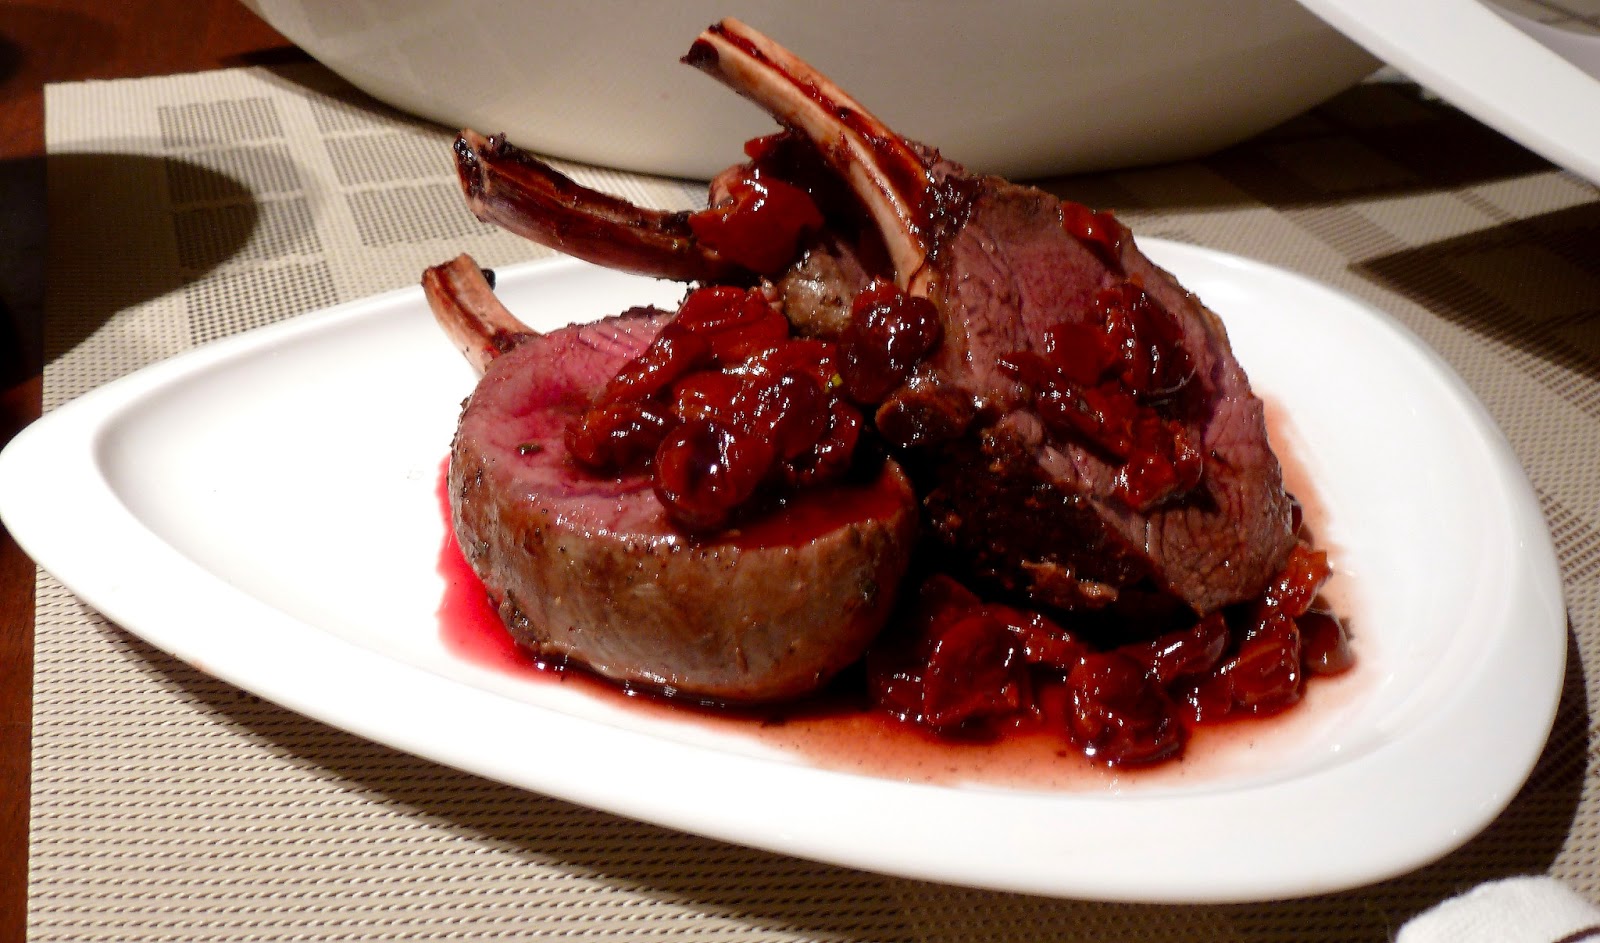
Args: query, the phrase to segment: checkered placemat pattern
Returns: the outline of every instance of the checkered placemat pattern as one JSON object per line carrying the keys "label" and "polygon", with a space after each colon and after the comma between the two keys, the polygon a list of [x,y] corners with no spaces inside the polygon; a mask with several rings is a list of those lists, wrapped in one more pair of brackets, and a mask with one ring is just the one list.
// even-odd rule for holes
{"label": "checkered placemat pattern", "polygon": [[[1361,891],[1259,906],[1160,907],[1060,901],[951,888],[798,861],[638,824],[452,771],[305,719],[203,675],[109,624],[43,572],[39,575],[30,932],[35,941],[520,940],[541,937],[703,941],[860,940],[1112,941],[1133,939],[1350,941],[1387,939],[1412,914],[1461,889],[1504,874],[1551,873],[1591,899],[1600,899],[1600,807],[1591,707],[1600,696],[1600,385],[1600,194],[1405,83],[1366,84],[1258,139],[1203,160],[1046,182],[1057,193],[1117,211],[1138,233],[1195,242],[1300,271],[1394,314],[1455,366],[1501,424],[1533,480],[1562,558],[1571,632],[1569,675],[1554,733],[1529,784],[1487,832],[1433,867]],[[46,409],[124,373],[222,336],[415,281],[422,268],[466,250],[491,267],[536,257],[545,251],[479,223],[462,208],[449,161],[449,132],[385,110],[313,64],[47,88],[49,212]],[[582,181],[658,208],[691,208],[703,200],[703,185],[567,166]]]}

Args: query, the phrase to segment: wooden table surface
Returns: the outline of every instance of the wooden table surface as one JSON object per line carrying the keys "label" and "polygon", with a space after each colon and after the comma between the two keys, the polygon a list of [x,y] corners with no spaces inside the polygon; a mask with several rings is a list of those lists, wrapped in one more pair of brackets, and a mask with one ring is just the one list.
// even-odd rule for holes
{"label": "wooden table surface", "polygon": [[[236,0],[8,0],[0,5],[0,446],[40,413],[42,382],[41,329],[46,231],[43,85],[53,82],[162,75],[303,58],[301,53]],[[23,940],[26,925],[34,565],[0,529],[0,941]]]}

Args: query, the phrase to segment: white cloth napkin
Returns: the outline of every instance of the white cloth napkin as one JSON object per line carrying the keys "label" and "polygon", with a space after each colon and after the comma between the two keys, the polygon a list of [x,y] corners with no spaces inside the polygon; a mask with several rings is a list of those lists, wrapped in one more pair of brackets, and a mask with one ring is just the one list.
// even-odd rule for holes
{"label": "white cloth napkin", "polygon": [[1556,880],[1546,877],[1515,877],[1485,884],[1443,902],[1411,919],[1401,929],[1394,943],[1578,943],[1585,940],[1600,943],[1600,909]]}

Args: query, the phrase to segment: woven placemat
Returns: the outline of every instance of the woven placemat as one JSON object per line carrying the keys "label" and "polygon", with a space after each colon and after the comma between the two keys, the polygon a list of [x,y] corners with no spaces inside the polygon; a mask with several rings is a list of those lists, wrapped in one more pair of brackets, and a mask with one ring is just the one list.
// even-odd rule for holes
{"label": "woven placemat", "polygon": [[[1423,871],[1358,891],[1285,903],[1197,907],[1109,905],[973,891],[873,875],[757,852],[621,819],[453,771],[313,722],[203,675],[111,625],[42,572],[38,588],[30,930],[33,940],[493,940],[546,936],[651,940],[1383,940],[1417,910],[1493,876],[1547,872],[1600,899],[1600,801],[1591,782],[1591,677],[1600,677],[1600,316],[1600,194],[1407,85],[1371,83],[1250,143],[1202,161],[1050,182],[1052,190],[1118,212],[1138,233],[1200,243],[1299,271],[1371,302],[1399,318],[1456,367],[1501,424],[1533,479],[1563,562],[1572,637],[1567,684],[1554,732],[1530,783],[1485,834]],[[464,251],[494,267],[544,253],[476,221],[463,210],[448,161],[449,133],[384,110],[314,65],[48,87],[49,255],[45,390],[47,409],[143,365],[228,334],[415,281],[422,268]],[[688,209],[702,200],[702,186],[567,166],[580,180],[651,206]]]}

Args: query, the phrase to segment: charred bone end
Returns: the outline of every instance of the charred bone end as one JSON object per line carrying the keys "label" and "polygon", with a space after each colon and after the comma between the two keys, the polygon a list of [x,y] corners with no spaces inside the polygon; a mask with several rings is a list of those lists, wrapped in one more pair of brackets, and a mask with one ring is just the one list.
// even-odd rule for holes
{"label": "charred bone end", "polygon": [[[716,67],[718,55],[716,48],[710,43],[703,39],[698,39],[693,42],[688,51],[679,61],[684,64],[700,70],[708,70]],[[720,32],[720,24],[714,24],[708,28],[707,32]]]}
{"label": "charred bone end", "polygon": [[477,144],[482,142],[481,138],[469,131],[463,131],[457,137],[453,145],[459,182],[470,206],[482,197],[484,190],[484,173],[479,157]]}
{"label": "charred bone end", "polygon": [[530,153],[514,146],[501,134],[486,137],[470,129],[463,129],[453,143],[458,175],[467,206],[477,218],[565,254],[650,277],[707,282],[749,282],[753,274],[696,239],[685,212],[670,212],[639,207],[621,198],[583,186]]}
{"label": "charred bone end", "polygon": [[449,262],[426,269],[422,279],[424,293],[437,322],[480,375],[492,360],[516,346],[534,333],[504,306],[493,293],[493,271],[479,267],[469,255],[463,254]]}

